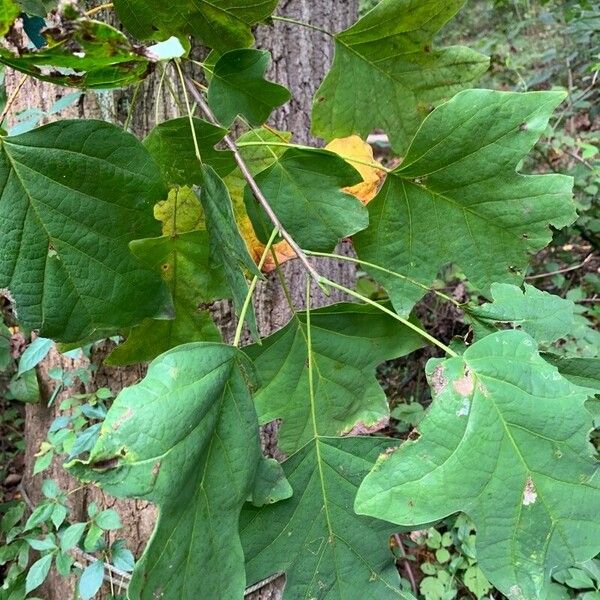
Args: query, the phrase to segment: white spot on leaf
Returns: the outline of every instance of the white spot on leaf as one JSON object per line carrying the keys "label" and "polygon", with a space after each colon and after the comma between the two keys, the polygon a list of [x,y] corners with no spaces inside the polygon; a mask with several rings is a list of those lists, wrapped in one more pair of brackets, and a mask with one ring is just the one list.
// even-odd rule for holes
{"label": "white spot on leaf", "polygon": [[526,483],[523,498],[523,505],[528,506],[534,504],[537,500],[537,494],[535,486],[533,481],[529,475]]}

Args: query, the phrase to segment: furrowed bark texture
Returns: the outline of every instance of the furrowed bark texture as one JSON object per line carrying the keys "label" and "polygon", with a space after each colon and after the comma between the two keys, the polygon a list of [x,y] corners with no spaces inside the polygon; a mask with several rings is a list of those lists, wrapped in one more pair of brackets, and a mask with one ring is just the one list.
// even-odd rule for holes
{"label": "furrowed bark texture", "polygon": [[[257,34],[257,46],[270,50],[274,59],[268,76],[291,89],[294,99],[274,115],[271,124],[279,129],[291,131],[297,143],[315,143],[310,134],[310,113],[313,95],[330,66],[333,55],[332,39],[316,31],[277,21],[273,27],[259,27]],[[26,419],[26,468],[23,490],[34,503],[40,499],[42,479],[54,478],[64,490],[73,491],[81,484],[67,476],[58,459],[42,476],[31,476],[36,453],[58,411],[59,401],[74,393],[108,387],[117,393],[124,387],[135,383],[145,375],[145,367],[109,368],[101,364],[110,347],[109,343],[95,351],[91,360],[95,367],[89,384],[63,390],[52,407],[45,406],[56,384],[48,375],[49,368],[58,367],[66,371],[90,365],[87,359],[70,360],[53,350],[37,370],[43,399],[39,405],[28,405]],[[88,504],[95,501],[102,508],[113,507],[119,511],[124,526],[116,535],[126,539],[129,547],[139,557],[153,528],[156,513],[153,506],[141,501],[118,501],[104,495],[99,489],[84,489],[70,494],[73,519],[84,520]],[[177,103],[182,104],[183,96],[174,72],[169,72],[159,91],[160,72],[156,72],[140,87],[130,122],[130,130],[140,137],[144,136],[155,123],[181,115]],[[359,0],[287,0],[279,4],[278,14],[308,22],[333,32],[346,28],[356,20]],[[133,89],[111,93],[86,93],[78,103],[62,113],[59,118],[97,118],[122,124],[132,107]],[[267,335],[283,326],[289,319],[291,312],[277,278],[274,274],[259,286],[255,302],[261,335]],[[22,88],[12,114],[28,108],[49,109],[58,98],[72,91],[29,79]],[[298,261],[291,261],[282,267],[295,307],[301,309],[305,304],[305,273]],[[320,273],[345,285],[352,285],[356,271],[351,264],[317,259],[314,263]],[[46,600],[63,600],[73,596],[73,583],[52,573],[46,584],[35,592]],[[213,311],[226,339],[232,339],[236,324],[230,302],[221,302]],[[249,595],[254,600],[276,600],[281,599],[284,581],[280,579]],[[263,447],[267,453],[280,457],[276,447],[276,424],[263,427]],[[319,289],[313,289],[313,306],[325,305],[344,299],[336,292],[326,298]],[[21,74],[8,70],[6,78],[9,95],[21,79]],[[350,246],[342,245],[341,251],[348,252]]]}

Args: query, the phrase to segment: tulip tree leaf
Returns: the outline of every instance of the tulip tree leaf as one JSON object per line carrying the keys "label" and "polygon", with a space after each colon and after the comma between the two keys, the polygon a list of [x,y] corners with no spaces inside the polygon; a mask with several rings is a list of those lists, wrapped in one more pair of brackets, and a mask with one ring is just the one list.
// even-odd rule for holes
{"label": "tulip tree leaf", "polygon": [[246,572],[249,583],[259,582],[277,572],[286,572],[286,583],[283,598],[342,598],[346,600],[361,600],[368,598],[387,600],[407,598],[401,591],[399,577],[389,545],[390,536],[399,528],[378,520],[355,515],[352,507],[357,488],[379,454],[385,451],[393,441],[382,438],[336,438],[320,437],[305,446],[282,464],[293,490],[292,498],[268,507],[256,508],[246,505],[242,513],[240,525],[242,542],[246,559]]}
{"label": "tulip tree leaf", "polygon": [[468,315],[474,319],[476,324],[481,323],[484,328],[497,323],[509,323],[519,327],[533,337],[538,343],[549,344],[564,337],[571,332],[574,326],[574,306],[573,302],[540,290],[525,283],[523,292],[519,287],[508,284],[494,283],[491,287],[491,294],[494,301],[481,306],[468,308]]}
{"label": "tulip tree leaf", "polygon": [[486,293],[493,282],[521,284],[523,277],[521,271],[527,263],[528,253],[540,250],[551,241],[550,225],[560,228],[572,222],[576,217],[571,195],[573,182],[570,177],[559,175],[522,175],[515,170],[543,132],[554,109],[565,98],[562,92],[508,93],[484,90],[471,90],[463,92],[431,113],[418,131],[402,164],[389,175],[378,195],[369,205],[370,226],[354,238],[356,250],[360,258],[398,273],[404,278],[373,270],[372,274],[387,290],[397,311],[406,314],[424,293],[422,286],[430,286],[443,266],[453,263],[463,270],[473,285]]}
{"label": "tulip tree leaf", "polygon": [[[301,247],[316,251],[331,251],[340,239],[355,233],[368,226],[368,214],[364,205],[357,198],[341,190],[362,182],[362,177],[352,166],[334,153],[318,149],[310,150],[291,148],[269,167],[255,177],[257,183],[285,228]],[[245,187],[245,204],[259,240],[266,243],[272,231],[272,227],[263,209],[259,206],[250,189]]]}
{"label": "tulip tree leaf", "polygon": [[162,0],[116,0],[114,4],[118,17],[131,34],[140,39],[165,39],[172,36],[181,37],[192,35],[202,44],[222,52],[237,48],[251,46],[254,40],[250,27],[271,16],[279,0],[175,0],[167,3]]}
{"label": "tulip tree leaf", "polygon": [[134,239],[150,237],[159,233],[158,223],[152,219],[152,206],[167,195],[152,158],[134,137],[115,126],[103,122],[78,120],[57,122],[22,135],[2,139],[0,153],[0,288],[8,289],[14,299],[21,325],[29,329],[40,329],[40,336],[72,343],[100,331],[127,327],[163,313],[168,303],[168,293],[158,274],[140,264],[130,253],[128,243]]}
{"label": "tulip tree leaf", "polygon": [[256,415],[242,371],[245,360],[242,354],[233,347],[220,344],[199,343],[186,345],[162,355],[151,364],[147,375],[140,383],[121,392],[110,409],[102,425],[101,434],[87,461],[74,461],[67,466],[73,474],[83,480],[96,482],[112,496],[148,499],[159,507],[159,516],[154,533],[143,555],[136,564],[128,592],[130,600],[159,597],[192,600],[198,598],[198,589],[208,598],[242,598],[245,589],[244,560],[238,532],[240,510],[252,490],[255,475],[261,456]]}
{"label": "tulip tree leaf", "polygon": [[132,329],[126,342],[115,349],[105,362],[112,365],[121,364],[132,364],[151,360],[160,354],[179,345],[190,342],[209,341],[220,341],[221,337],[218,329],[212,319],[207,307],[201,309],[200,306],[228,296],[228,290],[218,270],[212,269],[209,260],[209,245],[207,231],[194,231],[173,236],[141,240],[131,242],[131,250],[143,263],[161,273],[171,292],[175,311],[174,320],[147,320]]}
{"label": "tulip tree leaf", "polygon": [[247,354],[254,362],[263,385],[255,394],[255,401],[261,425],[277,419],[283,419],[278,438],[280,449],[289,454],[298,450],[314,437],[310,416],[313,407],[319,419],[319,435],[332,436],[353,433],[365,433],[389,419],[389,410],[385,396],[375,377],[375,367],[386,360],[405,355],[421,347],[423,339],[391,317],[373,307],[354,304],[338,304],[311,312],[312,344],[315,367],[315,406],[311,407],[308,394],[307,339],[306,313],[300,313],[282,329],[264,340],[261,345],[255,345],[245,348]]}
{"label": "tulip tree leaf", "polygon": [[241,115],[253,126],[259,126],[266,122],[272,111],[289,100],[291,96],[289,91],[285,87],[263,79],[270,60],[270,52],[251,49],[240,49],[225,53],[216,63],[212,72],[208,94],[208,101],[219,122],[228,127],[232,124],[237,116]]}
{"label": "tulip tree leaf", "polygon": [[[210,258],[215,268],[220,268],[227,285],[231,291],[237,315],[240,315],[249,289],[246,277],[246,273],[261,277],[260,272],[250,255],[236,223],[234,215],[232,201],[226,186],[223,181],[209,165],[202,165],[202,171],[204,183],[200,197],[204,209],[209,240]],[[259,339],[255,315],[251,303],[245,319],[254,338]]]}
{"label": "tulip tree leaf", "polygon": [[[189,117],[183,117],[166,121],[156,126],[143,141],[144,145],[160,167],[164,180],[172,185],[202,185],[202,178],[200,164],[196,155]],[[219,176],[225,176],[235,168],[235,162],[231,151],[215,149],[215,145],[227,134],[227,130],[213,125],[199,118],[193,118],[194,130],[203,163],[210,165]]]}
{"label": "tulip tree leaf", "polygon": [[355,506],[358,513],[413,527],[441,519],[459,511],[465,512],[474,522],[477,529],[477,557],[479,565],[492,584],[511,599],[543,599],[552,571],[592,558],[600,549],[600,524],[597,518],[600,501],[599,467],[588,439],[593,419],[584,406],[590,391],[572,384],[538,354],[534,340],[522,331],[504,331],[487,336],[467,349],[462,357],[429,361],[427,371],[435,400],[420,426],[420,436],[417,441],[404,443],[397,451],[380,458],[359,489]]}
{"label": "tulip tree leaf", "polygon": [[335,56],[332,68],[316,94],[313,112],[313,132],[327,140],[358,134],[365,139],[375,128],[382,128],[388,133],[392,145],[397,152],[403,153],[420,124],[434,106],[449,98],[486,72],[489,61],[486,57],[468,48],[457,46],[440,49],[432,48],[432,37],[464,6],[465,0],[384,0],[351,27],[335,36]]}
{"label": "tulip tree leaf", "polygon": [[[124,87],[143,80],[150,71],[150,60],[142,48],[133,46],[122,32],[102,22],[82,18],[67,22],[68,26],[54,27],[43,30],[43,35],[47,43],[42,49],[31,51],[27,50],[16,55],[5,49],[0,49],[0,62],[15,69],[41,80],[64,86],[97,89],[117,88]],[[63,69],[69,69],[73,71],[65,75]]]}
{"label": "tulip tree leaf", "polygon": [[600,358],[593,358],[563,357],[548,353],[544,353],[544,357],[547,362],[557,367],[561,375],[576,385],[594,390],[596,393],[600,393]]}

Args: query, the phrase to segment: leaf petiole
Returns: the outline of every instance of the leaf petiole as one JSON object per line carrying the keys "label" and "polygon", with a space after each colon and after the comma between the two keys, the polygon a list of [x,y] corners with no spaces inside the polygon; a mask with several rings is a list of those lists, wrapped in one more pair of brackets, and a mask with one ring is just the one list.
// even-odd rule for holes
{"label": "leaf petiole", "polygon": [[382,311],[412,330],[431,343],[444,351],[449,357],[457,357],[458,354],[434,337],[408,320],[403,318],[379,303],[351,289],[330,280],[322,276],[320,279],[322,285],[331,287],[343,292],[375,307]]}

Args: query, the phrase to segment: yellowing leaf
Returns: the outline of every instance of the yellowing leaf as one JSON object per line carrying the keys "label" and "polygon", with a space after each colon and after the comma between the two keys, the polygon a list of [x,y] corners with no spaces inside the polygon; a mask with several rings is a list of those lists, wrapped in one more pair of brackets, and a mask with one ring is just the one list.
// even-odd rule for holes
{"label": "yellowing leaf", "polygon": [[164,236],[170,236],[179,233],[184,233],[205,228],[204,223],[204,215],[202,207],[196,195],[191,188],[184,186],[185,187],[171,189],[168,196],[168,199],[157,203],[154,207],[154,217],[158,220],[162,222],[162,232]]}
{"label": "yellowing leaf", "polygon": [[337,154],[343,158],[357,170],[363,178],[363,182],[344,189],[344,191],[353,195],[366,205],[375,197],[378,191],[380,183],[384,175],[383,171],[366,163],[380,164],[374,158],[372,147],[355,134],[349,137],[333,139],[326,147],[326,149]]}

